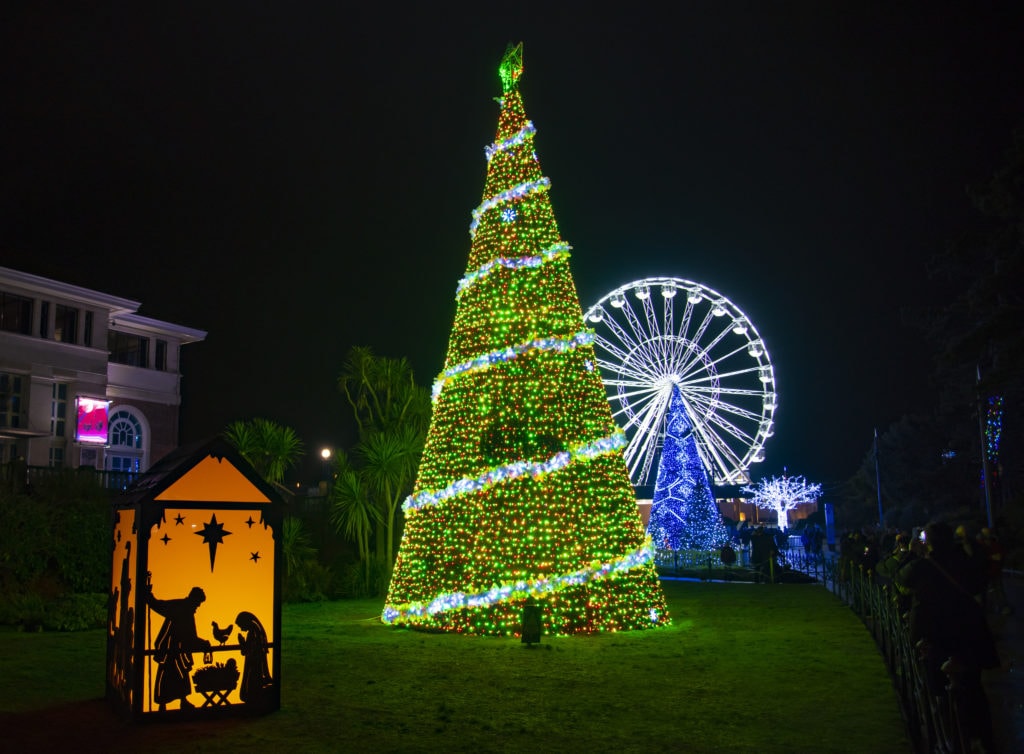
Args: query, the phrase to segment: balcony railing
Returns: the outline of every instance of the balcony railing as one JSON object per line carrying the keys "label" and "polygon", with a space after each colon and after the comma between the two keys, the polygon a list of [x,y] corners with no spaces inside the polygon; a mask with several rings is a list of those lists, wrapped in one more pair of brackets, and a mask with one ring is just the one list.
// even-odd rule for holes
{"label": "balcony railing", "polygon": [[98,486],[113,493],[124,491],[145,473],[101,470],[90,467],[68,468],[64,467],[30,466],[16,462],[5,463],[0,465],[0,483],[12,490],[20,492],[31,492],[34,486],[56,479],[62,475],[73,474],[79,479],[88,476],[95,480]]}

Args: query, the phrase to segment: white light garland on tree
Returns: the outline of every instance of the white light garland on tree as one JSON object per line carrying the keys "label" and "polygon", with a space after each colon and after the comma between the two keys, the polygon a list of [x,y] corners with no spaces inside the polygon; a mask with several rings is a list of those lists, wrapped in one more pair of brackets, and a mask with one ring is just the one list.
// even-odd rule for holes
{"label": "white light garland on tree", "polygon": [[744,486],[741,491],[752,494],[750,502],[759,507],[776,511],[778,518],[778,527],[783,530],[788,528],[788,512],[802,504],[815,503],[821,494],[821,485],[807,482],[803,476],[785,476],[760,479],[756,487]]}

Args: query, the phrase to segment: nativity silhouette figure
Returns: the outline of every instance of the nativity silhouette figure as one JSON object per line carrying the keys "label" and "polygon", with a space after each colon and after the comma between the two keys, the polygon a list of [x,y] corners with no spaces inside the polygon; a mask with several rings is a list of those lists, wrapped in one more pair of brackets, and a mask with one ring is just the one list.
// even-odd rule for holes
{"label": "nativity silhouette figure", "polygon": [[[240,697],[243,702],[260,704],[266,700],[268,690],[272,688],[273,684],[268,665],[268,642],[265,629],[257,617],[251,612],[243,611],[236,616],[235,625],[239,628],[238,641],[244,659]],[[243,636],[242,631],[246,632],[248,636]]]}
{"label": "nativity silhouette figure", "polygon": [[146,605],[164,619],[154,645],[154,658],[159,665],[155,678],[154,699],[162,712],[168,703],[180,699],[180,709],[190,709],[195,707],[187,698],[193,692],[189,673],[194,664],[192,654],[197,651],[208,652],[211,647],[209,640],[200,638],[197,633],[195,618],[196,611],[206,598],[204,591],[198,586],[192,588],[187,597],[161,601],[153,596],[151,583],[147,582],[143,595]]}

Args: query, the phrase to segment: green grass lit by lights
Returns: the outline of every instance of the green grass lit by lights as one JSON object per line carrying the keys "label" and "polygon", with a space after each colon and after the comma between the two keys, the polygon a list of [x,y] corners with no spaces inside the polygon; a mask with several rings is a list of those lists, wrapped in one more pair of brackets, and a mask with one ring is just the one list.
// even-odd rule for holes
{"label": "green grass lit by lights", "polygon": [[665,629],[588,637],[550,638],[530,650],[516,640],[422,633],[391,628],[378,622],[381,601],[346,601],[283,607],[282,710],[267,717],[129,726],[116,719],[102,700],[105,641],[102,631],[67,634],[0,633],[0,724],[35,744],[90,741],[100,750],[193,751],[339,751],[754,752],[910,752],[893,689],[873,640],[851,611],[820,586],[664,582],[674,624]]}

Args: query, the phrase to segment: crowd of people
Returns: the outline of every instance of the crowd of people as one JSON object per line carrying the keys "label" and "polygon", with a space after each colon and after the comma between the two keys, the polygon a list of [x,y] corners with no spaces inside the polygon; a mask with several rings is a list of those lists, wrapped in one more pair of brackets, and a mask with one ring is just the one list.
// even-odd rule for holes
{"label": "crowd of people", "polygon": [[[937,697],[944,697],[949,689],[956,690],[961,723],[977,751],[994,751],[994,743],[990,712],[982,680],[982,671],[999,667],[1000,662],[987,616],[991,614],[1010,615],[1015,611],[1007,598],[1003,575],[1006,553],[998,537],[988,527],[971,531],[968,526],[937,522],[908,531],[871,529],[849,531],[838,540],[838,579],[848,582],[855,571],[871,575],[875,583],[889,590],[907,627],[912,645],[917,649],[928,690]],[[791,532],[767,525],[742,522],[732,530],[732,545],[736,545],[763,582],[777,580],[781,569],[787,568],[785,553],[796,545]],[[799,529],[800,546],[806,556],[822,558],[826,538],[824,529],[813,522]]]}
{"label": "crowd of people", "polygon": [[[758,576],[759,580],[764,582],[778,580],[778,574],[790,569],[784,554],[792,548],[791,530],[763,524],[752,525],[748,522],[743,521],[734,527],[730,526],[730,552],[734,546],[743,552],[745,564],[749,564]],[[826,537],[824,529],[815,522],[802,527],[798,536],[804,553],[813,557],[822,557]]]}
{"label": "crowd of people", "polygon": [[[917,558],[936,558],[953,557],[957,561],[948,565],[954,569],[957,581],[963,584],[985,611],[1009,615],[1014,611],[1007,598],[1003,575],[1006,553],[997,536],[987,527],[980,528],[973,536],[965,524],[954,527],[944,522],[938,522],[925,527],[917,527],[910,531],[887,530],[883,532],[851,531],[840,539],[839,562],[841,574],[848,574],[854,567],[872,573],[877,582],[893,589],[909,606],[909,595],[900,586],[894,575],[905,565]],[[953,555],[946,552],[947,540],[952,540]],[[928,532],[929,528],[935,531],[930,541]],[[939,550],[936,556],[936,535]]]}
{"label": "crowd of people", "polygon": [[993,751],[993,734],[987,699],[982,682],[982,671],[999,667],[1000,662],[986,614],[992,611],[1006,615],[1013,613],[1003,585],[1004,549],[995,534],[985,527],[972,536],[967,527],[938,522],[907,532],[888,532],[882,538],[861,532],[849,532],[840,543],[840,577],[855,568],[872,573],[875,581],[891,591],[921,660],[926,684],[935,697],[944,695],[949,688],[956,692],[961,723],[979,751]]}

